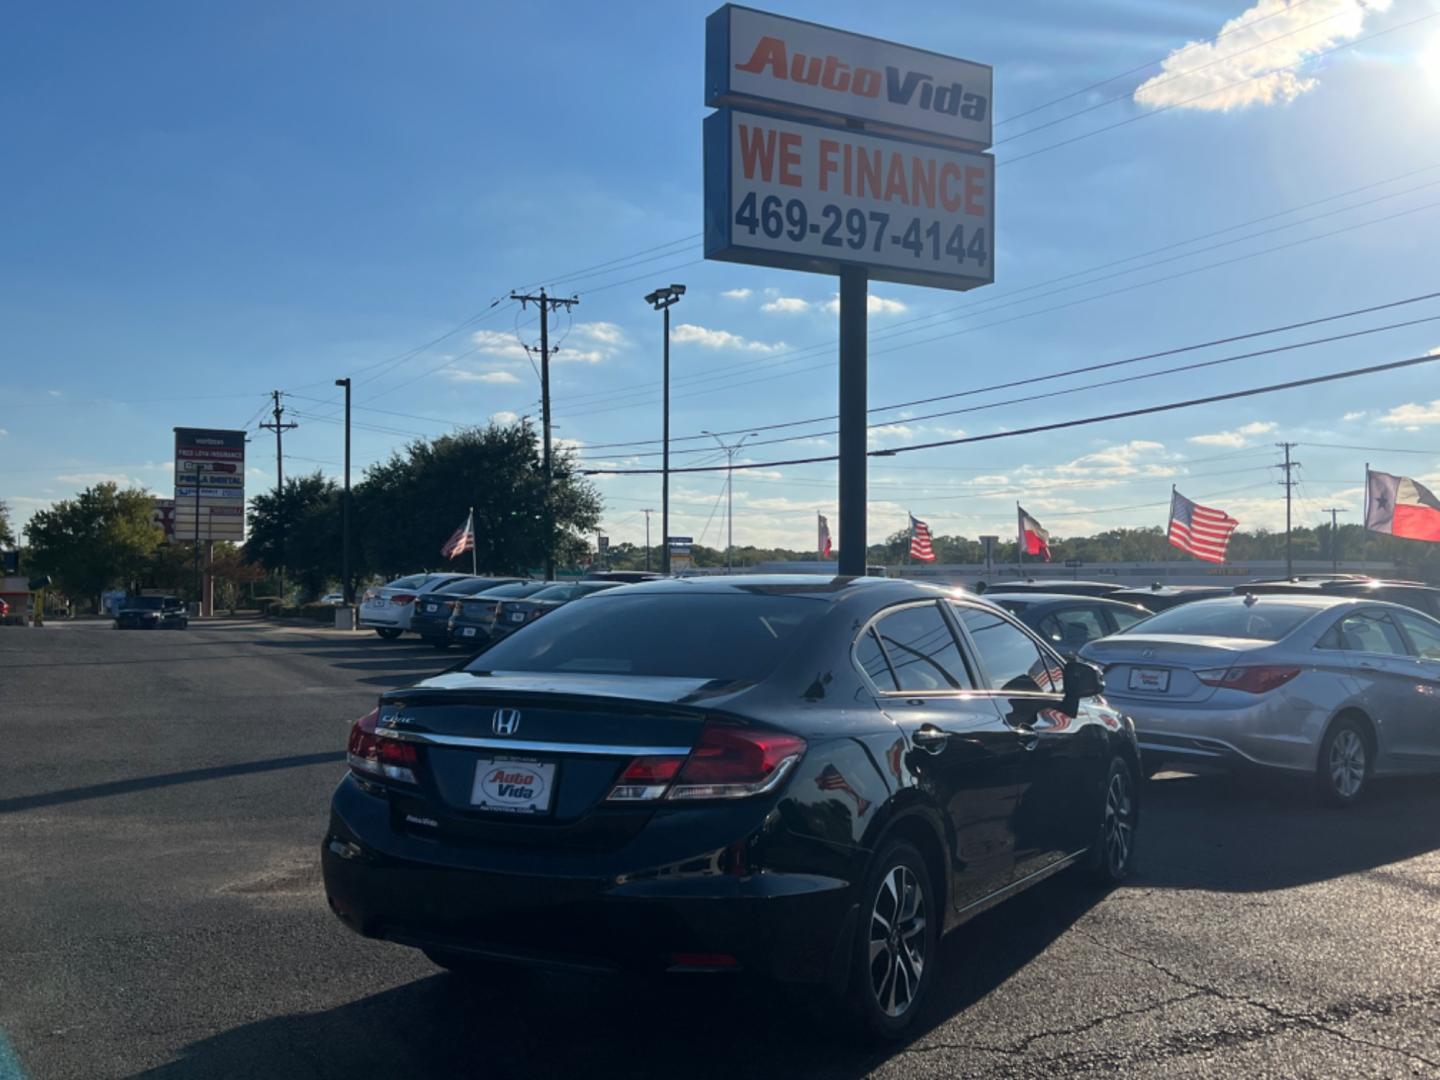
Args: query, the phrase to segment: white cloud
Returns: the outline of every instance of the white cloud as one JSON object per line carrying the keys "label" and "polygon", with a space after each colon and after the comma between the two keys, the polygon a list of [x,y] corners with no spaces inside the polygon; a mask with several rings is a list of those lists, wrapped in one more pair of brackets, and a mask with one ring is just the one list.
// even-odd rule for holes
{"label": "white cloud", "polygon": [[55,476],[58,482],[75,485],[77,487],[88,487],[102,483],[113,483],[120,487],[145,487],[144,481],[132,478],[124,474],[99,472],[87,472],[85,473],[62,474]]}
{"label": "white cloud", "polygon": [[1277,425],[1273,422],[1253,422],[1232,430],[1204,434],[1190,437],[1187,441],[1199,445],[1236,448],[1249,446],[1251,437],[1263,435],[1275,430]]}
{"label": "white cloud", "polygon": [[748,299],[752,294],[752,290],[748,288],[736,288],[723,291],[721,295],[727,299],[741,300]]}
{"label": "white cloud", "polygon": [[491,423],[503,426],[514,424],[519,420],[519,415],[513,411],[503,410],[492,414],[488,418]]}
{"label": "white cloud", "polygon": [[596,342],[618,347],[625,344],[624,333],[618,325],[609,322],[576,323],[573,332]]}
{"label": "white cloud", "polygon": [[1342,417],[1342,422],[1352,422],[1364,418],[1368,413],[1364,410],[1346,412]]}
{"label": "white cloud", "polygon": [[476,372],[458,368],[447,368],[442,371],[443,376],[455,382],[476,382],[497,385],[511,385],[518,384],[522,381],[512,372],[502,370],[495,370]]}
{"label": "white cloud", "polygon": [[1392,427],[1401,427],[1407,430],[1417,430],[1421,427],[1440,424],[1440,399],[1427,404],[1415,403],[1406,403],[1392,408],[1377,421],[1381,424]]}
{"label": "white cloud", "polygon": [[[875,315],[899,314],[908,311],[908,306],[899,301],[871,294],[867,294],[867,314]],[[839,308],[838,293],[823,305],[824,310],[832,314],[838,314]]]}
{"label": "white cloud", "polygon": [[50,389],[46,391],[48,395],[54,397],[59,397],[63,396],[62,392],[58,390]]}
{"label": "white cloud", "polygon": [[471,336],[471,341],[481,353],[513,360],[526,360],[528,355],[524,347],[514,334],[486,329],[475,331]]}
{"label": "white cloud", "polygon": [[672,332],[672,341],[681,344],[694,344],[713,349],[732,349],[741,351],[761,353],[772,353],[785,348],[784,342],[768,343],[751,340],[727,331],[707,328],[699,325],[686,323],[678,325]]}
{"label": "white cloud", "polygon": [[595,349],[583,350],[566,347],[554,351],[551,358],[558,363],[599,363],[612,354],[609,350]]}
{"label": "white cloud", "polygon": [[1174,475],[1175,469],[1160,462],[1141,460],[1158,454],[1165,449],[1162,443],[1146,440],[1133,440],[1119,444],[1087,454],[1056,467],[1054,472],[1067,478],[1086,477],[1164,477]]}
{"label": "white cloud", "polygon": [[808,311],[811,306],[809,302],[803,299],[794,297],[778,297],[761,305],[761,311],[769,313],[781,313],[785,314],[802,313]]}
{"label": "white cloud", "polygon": [[1171,106],[1223,112],[1255,105],[1287,103],[1316,87],[1320,80],[1286,69],[1361,34],[1368,16],[1388,10],[1391,0],[1309,0],[1303,4],[1287,0],[1262,0],[1221,26],[1216,38],[1188,44],[1167,56],[1160,73],[1138,86],[1133,96],[1137,104],[1154,108]]}
{"label": "white cloud", "polygon": [[0,428],[0,437],[5,437],[9,434],[8,430],[4,428]]}

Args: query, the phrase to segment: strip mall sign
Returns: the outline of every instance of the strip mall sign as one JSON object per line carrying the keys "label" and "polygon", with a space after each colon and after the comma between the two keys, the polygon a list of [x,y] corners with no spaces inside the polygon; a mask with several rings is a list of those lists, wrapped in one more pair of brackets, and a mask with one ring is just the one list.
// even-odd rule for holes
{"label": "strip mall sign", "polygon": [[824,120],[861,119],[868,130],[920,136],[968,149],[985,149],[991,144],[993,71],[989,66],[735,5],[725,5],[707,19],[706,104],[713,107],[742,106]]}

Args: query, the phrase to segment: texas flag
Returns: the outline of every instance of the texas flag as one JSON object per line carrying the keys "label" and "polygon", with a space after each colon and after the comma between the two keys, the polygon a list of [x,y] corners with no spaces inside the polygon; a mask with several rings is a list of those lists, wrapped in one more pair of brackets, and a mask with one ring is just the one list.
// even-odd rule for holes
{"label": "texas flag", "polygon": [[832,551],[832,540],[827,518],[822,514],[817,514],[817,550],[821,561],[830,558]]}
{"label": "texas flag", "polygon": [[1038,521],[1017,505],[1019,524],[1019,533],[1024,552],[1031,555],[1041,555],[1046,563],[1051,561],[1049,542],[1049,534]]}
{"label": "texas flag", "polygon": [[1369,530],[1398,537],[1436,542],[1440,540],[1440,501],[1429,489],[1411,478],[1367,470],[1365,528]]}

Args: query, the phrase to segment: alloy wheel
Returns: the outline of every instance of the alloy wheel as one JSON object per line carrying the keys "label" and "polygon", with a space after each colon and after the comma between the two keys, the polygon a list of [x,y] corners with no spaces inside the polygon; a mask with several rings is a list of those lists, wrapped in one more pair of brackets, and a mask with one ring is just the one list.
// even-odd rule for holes
{"label": "alloy wheel", "polygon": [[1356,731],[1347,727],[1337,733],[1331,744],[1328,761],[1330,779],[1335,792],[1344,799],[1353,799],[1364,784],[1366,768],[1366,751],[1364,740]]}
{"label": "alloy wheel", "polygon": [[1113,774],[1108,788],[1105,807],[1104,834],[1104,847],[1107,866],[1111,876],[1117,879],[1124,876],[1127,869],[1133,844],[1134,819],[1132,798],[1127,773],[1123,770],[1118,770]]}
{"label": "alloy wheel", "polygon": [[870,921],[869,940],[869,964],[872,995],[881,1011],[893,1018],[905,1014],[914,1002],[925,966],[926,916],[924,897],[919,880],[909,867],[896,864],[884,877],[876,894]]}

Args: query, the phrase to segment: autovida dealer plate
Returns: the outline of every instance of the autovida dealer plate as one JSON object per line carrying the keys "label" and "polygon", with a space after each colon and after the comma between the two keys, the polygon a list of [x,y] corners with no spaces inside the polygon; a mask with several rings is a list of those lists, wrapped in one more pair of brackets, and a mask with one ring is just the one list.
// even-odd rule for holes
{"label": "autovida dealer plate", "polygon": [[471,802],[475,808],[489,811],[533,815],[548,813],[552,802],[556,763],[523,759],[488,758],[477,761],[472,790]]}

